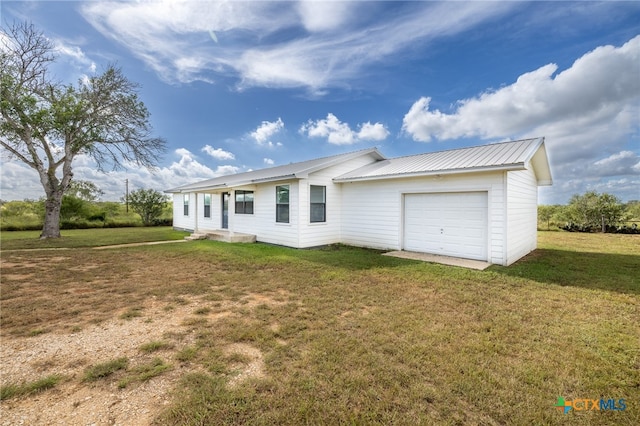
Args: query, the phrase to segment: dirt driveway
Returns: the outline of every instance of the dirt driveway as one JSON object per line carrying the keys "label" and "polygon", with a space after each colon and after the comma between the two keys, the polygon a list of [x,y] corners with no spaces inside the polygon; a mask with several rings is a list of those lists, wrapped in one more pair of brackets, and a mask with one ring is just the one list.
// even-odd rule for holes
{"label": "dirt driveway", "polygon": [[[194,346],[198,328],[205,324],[212,327],[221,319],[237,316],[258,305],[284,303],[264,294],[221,293],[213,297],[200,291],[197,280],[202,277],[186,259],[180,269],[145,252],[105,251],[97,255],[89,250],[69,250],[61,252],[3,253],[1,258],[2,308],[2,341],[0,347],[1,385],[32,383],[45,377],[57,375],[62,378],[52,389],[2,400],[1,425],[38,424],[65,425],[147,425],[171,403],[173,390],[181,377],[200,368],[179,355]],[[247,344],[221,342],[221,350],[237,360],[230,368],[229,387],[249,377],[264,375],[261,351]],[[118,358],[127,358],[129,372],[122,372],[107,380],[85,381],[86,368]],[[170,368],[155,377],[138,379],[130,373],[158,358]],[[128,375],[134,378],[122,386],[122,377]],[[157,348],[148,345],[160,341]]]}

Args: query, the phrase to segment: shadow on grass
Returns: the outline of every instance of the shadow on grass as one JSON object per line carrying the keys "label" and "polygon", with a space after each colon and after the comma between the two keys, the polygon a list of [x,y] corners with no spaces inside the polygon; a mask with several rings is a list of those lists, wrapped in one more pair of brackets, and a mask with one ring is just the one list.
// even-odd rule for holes
{"label": "shadow on grass", "polygon": [[493,266],[488,270],[509,276],[526,278],[545,283],[550,283],[565,286],[604,290],[622,293],[635,294],[640,294],[640,255],[630,255],[580,252],[554,249],[538,249],[509,267]]}
{"label": "shadow on grass", "polygon": [[234,261],[235,255],[241,259],[251,259],[253,263],[258,265],[276,262],[301,262],[300,268],[305,263],[315,264],[323,267],[338,268],[354,271],[401,266],[411,262],[409,260],[380,256],[386,251],[355,247],[339,244],[330,245],[305,249],[298,249],[260,242],[252,244],[228,243],[202,240],[190,245],[182,245],[181,249],[187,250],[191,247],[197,247],[201,249],[215,251],[218,257],[229,256],[227,261]]}

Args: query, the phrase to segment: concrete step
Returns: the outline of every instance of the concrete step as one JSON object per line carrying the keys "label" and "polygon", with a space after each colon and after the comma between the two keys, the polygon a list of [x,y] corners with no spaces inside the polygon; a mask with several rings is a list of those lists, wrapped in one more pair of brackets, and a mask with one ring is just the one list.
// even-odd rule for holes
{"label": "concrete step", "polygon": [[200,240],[207,239],[207,234],[201,233],[193,233],[189,236],[184,237],[185,240],[191,241],[196,240]]}
{"label": "concrete step", "polygon": [[190,240],[188,241],[206,239],[216,241],[239,243],[256,243],[256,235],[235,232],[231,232],[224,230],[216,230],[214,231],[204,231],[196,232],[190,235],[185,237],[185,240]]}

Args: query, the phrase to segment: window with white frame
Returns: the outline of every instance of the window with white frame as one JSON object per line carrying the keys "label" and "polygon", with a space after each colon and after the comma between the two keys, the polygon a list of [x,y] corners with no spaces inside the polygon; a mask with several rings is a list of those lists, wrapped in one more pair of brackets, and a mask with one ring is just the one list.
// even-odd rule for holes
{"label": "window with white frame", "polygon": [[280,185],[276,187],[276,222],[281,223],[289,223],[289,199],[290,189],[289,185]]}
{"label": "window with white frame", "polygon": [[211,194],[204,194],[204,217],[207,218],[211,218]]}
{"label": "window with white frame", "polygon": [[254,210],[254,192],[252,191],[237,190],[235,193],[235,214],[253,214]]}
{"label": "window with white frame", "polygon": [[310,222],[313,223],[322,222],[326,222],[326,187],[324,186],[310,185]]}
{"label": "window with white frame", "polygon": [[190,194],[183,194],[183,212],[184,216],[189,216],[189,204]]}

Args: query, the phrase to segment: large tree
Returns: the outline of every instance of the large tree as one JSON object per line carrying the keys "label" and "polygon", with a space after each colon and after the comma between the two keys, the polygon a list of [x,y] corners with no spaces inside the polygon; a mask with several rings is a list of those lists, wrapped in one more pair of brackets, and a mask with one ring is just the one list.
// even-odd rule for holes
{"label": "large tree", "polygon": [[119,68],[110,65],[100,74],[81,79],[76,85],[66,84],[57,81],[50,75],[49,66],[56,60],[54,44],[31,24],[19,23],[0,30],[0,145],[13,157],[37,171],[45,193],[45,218],[41,238],[59,238],[60,212],[62,199],[72,180],[72,163],[78,155],[87,155],[94,159],[99,170],[117,169],[131,163],[152,169],[157,163],[158,155],[165,150],[165,140],[152,136],[148,110],[137,95],[138,85],[127,79]]}

